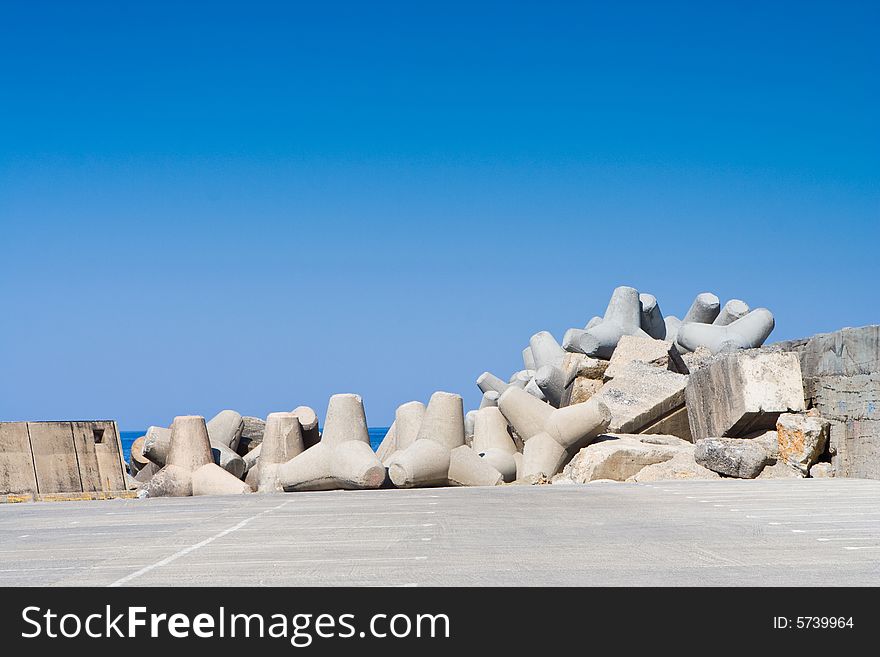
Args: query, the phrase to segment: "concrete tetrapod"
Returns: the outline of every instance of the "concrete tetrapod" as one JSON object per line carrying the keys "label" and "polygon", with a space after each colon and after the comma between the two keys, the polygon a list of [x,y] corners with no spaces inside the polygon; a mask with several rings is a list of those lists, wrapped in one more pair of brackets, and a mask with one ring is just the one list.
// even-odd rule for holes
{"label": "concrete tetrapod", "polygon": [[464,424],[462,398],[458,395],[446,392],[434,392],[426,409],[415,442],[395,456],[389,467],[389,476],[393,484],[400,488],[452,485],[496,485],[504,479],[499,472],[464,444]]}
{"label": "concrete tetrapod", "polygon": [[522,352],[523,363],[526,370],[536,370],[536,362],[532,351],[531,346],[527,346]]}
{"label": "concrete tetrapod", "polygon": [[488,391],[483,394],[479,408],[481,409],[487,407],[493,406],[497,406],[497,401],[500,395],[501,394],[493,390]]}
{"label": "concrete tetrapod", "polygon": [[241,415],[235,411],[231,410],[223,410],[213,417],[207,424],[207,429],[210,441],[215,444],[222,444],[234,451],[237,450],[243,427],[243,419]]}
{"label": "concrete tetrapod", "polygon": [[487,371],[484,372],[477,378],[476,383],[481,392],[486,393],[492,391],[496,392],[500,395],[510,384],[506,383],[498,377]]}
{"label": "concrete tetrapod", "polygon": [[509,389],[499,398],[499,408],[516,432],[524,441],[522,469],[518,476],[522,477],[542,473],[547,476],[555,475],[579,449],[585,446],[597,436],[606,431],[612,416],[607,407],[596,399],[559,409],[555,409],[534,400],[517,389]]}
{"label": "concrete tetrapod", "polygon": [[171,438],[165,466],[150,479],[142,489],[142,493],[149,497],[203,495],[218,494],[238,494],[251,492],[250,487],[232,474],[215,464],[204,418],[199,416],[179,416],[174,419],[170,432]]}
{"label": "concrete tetrapod", "polygon": [[[145,434],[142,455],[160,467],[166,464],[171,445],[172,430],[162,427],[150,426]],[[225,443],[219,440],[215,441],[210,438],[210,432],[206,424],[213,458],[215,463],[238,478],[243,477],[247,470],[246,462],[238,454]],[[228,433],[223,437],[228,440]]]}
{"label": "concrete tetrapod", "polygon": [[337,394],[330,397],[323,433],[320,442],[287,462],[278,466],[277,477],[284,489],[289,491],[380,488],[385,480],[385,468],[371,448],[362,398],[355,394]]}
{"label": "concrete tetrapod", "polygon": [[[292,411],[299,421],[303,445],[304,450],[316,444],[320,441],[320,435],[318,427],[318,419],[314,410],[306,406],[300,406]],[[242,457],[245,463],[245,473],[249,472],[257,465],[261,452],[262,445],[260,444],[253,448]],[[386,439],[393,440],[393,425],[386,435]]]}
{"label": "concrete tetrapod", "polygon": [[720,314],[720,302],[717,296],[709,292],[705,292],[697,295],[691,305],[684,317],[675,331],[676,339],[676,345],[682,353],[688,350],[682,344],[678,342],[677,337],[680,333],[683,326],[691,323],[712,324]]}
{"label": "concrete tetrapod", "polygon": [[565,388],[563,366],[566,352],[549,332],[542,331],[533,335],[530,340],[530,346],[536,365],[536,371],[534,375],[534,383],[541,391],[546,400],[556,408],[560,405]]}
{"label": "concrete tetrapod", "polygon": [[775,321],[771,312],[764,308],[758,308],[727,325],[693,323],[681,325],[678,336],[678,341],[686,350],[693,351],[702,346],[708,348],[713,354],[740,349],[748,349],[760,347],[774,329]]}
{"label": "concrete tetrapod", "polygon": [[319,443],[321,437],[319,431],[317,414],[313,409],[307,406],[299,406],[292,411],[298,418],[300,425],[304,448],[307,449]]}
{"label": "concrete tetrapod", "polygon": [[416,440],[425,412],[425,405],[418,401],[411,401],[401,405],[396,409],[394,422],[396,439],[395,450],[383,460],[384,467],[389,467],[398,454],[407,448]]}
{"label": "concrete tetrapod", "polygon": [[638,295],[641,305],[641,318],[640,325],[643,331],[653,338],[663,340],[666,338],[666,324],[659,306],[655,297],[650,294],[642,293]]}
{"label": "concrete tetrapod", "polygon": [[726,326],[748,314],[750,310],[749,306],[743,301],[736,299],[732,299],[725,303],[719,314],[712,323],[715,325]]}
{"label": "concrete tetrapod", "polygon": [[536,376],[536,370],[521,370],[516,372],[510,377],[509,384],[520,388],[525,388],[528,383]]}
{"label": "concrete tetrapod", "polygon": [[630,335],[650,336],[641,328],[642,318],[642,308],[638,291],[630,287],[622,286],[615,289],[602,319],[586,329],[569,329],[564,336],[563,343],[565,350],[605,359],[610,358],[621,336]]}
{"label": "concrete tetrapod", "polygon": [[279,466],[287,462],[304,451],[302,428],[297,414],[290,412],[288,413],[272,413],[267,417],[263,440],[261,447],[261,454],[257,467],[257,491],[262,492],[275,492],[284,490],[278,475]]}
{"label": "concrete tetrapod", "polygon": [[502,474],[505,482],[516,480],[517,466],[515,456],[518,452],[515,444],[508,431],[508,423],[498,407],[482,408],[478,413],[476,419],[473,446],[473,450]]}

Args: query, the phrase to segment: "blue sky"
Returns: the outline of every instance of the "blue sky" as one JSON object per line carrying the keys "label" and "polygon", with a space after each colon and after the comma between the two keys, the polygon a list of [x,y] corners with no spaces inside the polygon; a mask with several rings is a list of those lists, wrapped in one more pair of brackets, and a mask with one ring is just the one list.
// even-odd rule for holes
{"label": "blue sky", "polygon": [[330,393],[360,392],[371,425],[388,425],[398,404],[441,389],[463,393],[467,407],[479,400],[473,381],[485,368],[504,376],[520,367],[519,352],[538,329],[561,333],[602,312],[613,286],[627,284],[657,295],[664,313],[681,315],[699,291],[771,308],[778,322],[771,341],[876,322],[880,220],[880,52],[878,3],[823,2],[761,3],[533,3],[11,2],[0,7],[0,419],[117,418],[123,430],[168,423],[176,413],[212,414],[227,406],[255,416],[308,403],[323,416]]}

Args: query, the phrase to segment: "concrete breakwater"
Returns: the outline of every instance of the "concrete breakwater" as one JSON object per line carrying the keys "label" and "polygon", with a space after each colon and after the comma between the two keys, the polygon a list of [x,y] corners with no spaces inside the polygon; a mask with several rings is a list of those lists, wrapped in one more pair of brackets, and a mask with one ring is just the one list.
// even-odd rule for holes
{"label": "concrete breakwater", "polygon": [[461,395],[438,390],[428,399],[403,403],[378,450],[371,449],[363,400],[356,394],[333,394],[320,430],[316,410],[304,406],[255,419],[227,409],[208,421],[198,416],[180,416],[168,427],[151,427],[133,443],[126,487],[143,497],[311,490],[584,483],[601,480],[628,481],[716,478],[880,477],[880,326],[851,329],[765,346],[775,324],[772,312],[735,299],[723,303],[711,292],[697,295],[683,319],[663,315],[656,298],[629,287],[615,288],[604,314],[566,332],[561,342],[545,330],[532,335],[521,354],[522,367],[505,378],[486,371],[475,380],[483,395],[479,407],[465,412]]}

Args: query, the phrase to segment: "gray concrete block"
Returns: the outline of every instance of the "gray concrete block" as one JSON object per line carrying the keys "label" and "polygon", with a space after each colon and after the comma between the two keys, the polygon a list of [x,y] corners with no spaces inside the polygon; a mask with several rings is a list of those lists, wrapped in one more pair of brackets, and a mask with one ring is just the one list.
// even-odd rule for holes
{"label": "gray concrete block", "polygon": [[712,437],[740,437],[760,430],[775,429],[777,419],[781,413],[804,411],[805,406],[800,368],[796,354],[753,350],[718,355],[707,364],[691,373],[685,394],[692,436],[696,440]]}
{"label": "gray concrete block", "polygon": [[617,433],[638,433],[682,408],[685,402],[685,390],[688,380],[687,376],[639,362],[632,362],[618,372],[615,378],[606,383],[591,399],[600,401],[606,405],[611,413],[609,431]]}
{"label": "gray concrete block", "polygon": [[660,367],[677,373],[688,374],[688,369],[677,349],[672,342],[654,339],[649,337],[633,336],[622,336],[611,358],[604,375],[605,380],[613,378],[617,372],[633,362],[639,362],[656,367]]}
{"label": "gray concrete block", "polygon": [[710,470],[727,476],[746,479],[752,479],[758,476],[766,465],[771,464],[772,460],[767,451],[757,442],[749,439],[712,437],[699,440],[695,443],[694,457],[697,463]]}

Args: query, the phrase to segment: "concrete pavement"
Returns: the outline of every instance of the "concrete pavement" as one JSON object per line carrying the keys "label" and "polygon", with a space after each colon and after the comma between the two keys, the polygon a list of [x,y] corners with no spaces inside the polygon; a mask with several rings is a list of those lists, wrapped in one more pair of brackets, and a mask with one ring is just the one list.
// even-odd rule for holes
{"label": "concrete pavement", "polygon": [[578,486],[523,486],[365,491],[0,505],[0,586],[61,585],[220,585],[392,585],[396,586],[471,585],[880,585],[880,481],[839,479],[815,480],[693,481],[628,484],[601,483]]}

